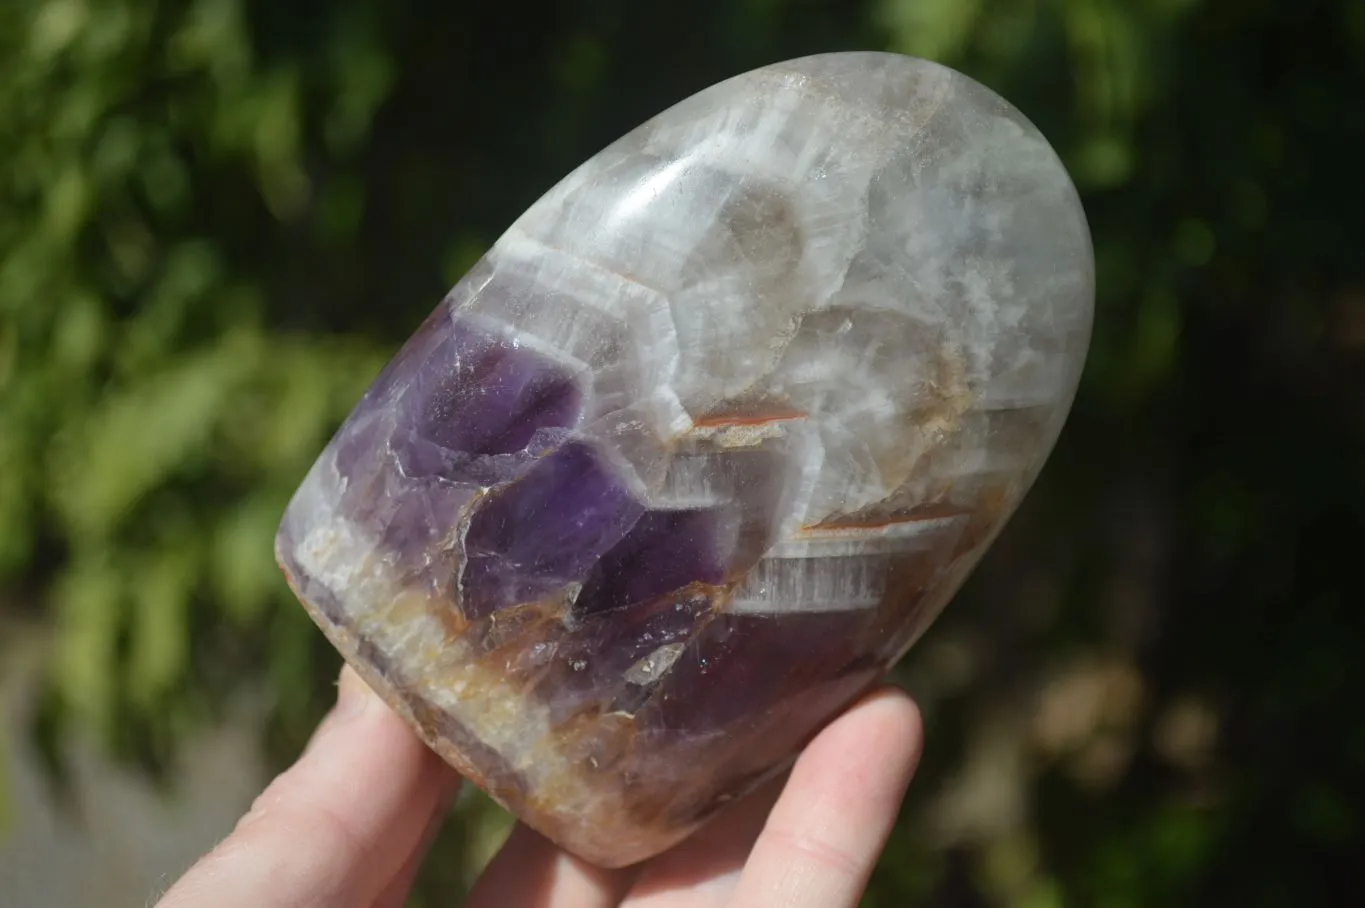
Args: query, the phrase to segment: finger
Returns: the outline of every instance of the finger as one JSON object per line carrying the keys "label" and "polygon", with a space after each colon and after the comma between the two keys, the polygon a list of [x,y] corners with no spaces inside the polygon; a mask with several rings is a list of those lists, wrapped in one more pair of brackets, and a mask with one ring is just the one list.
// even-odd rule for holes
{"label": "finger", "polygon": [[448,795],[441,800],[429,820],[417,847],[409,855],[406,861],[374,902],[372,908],[402,908],[406,905],[418,873],[433,842],[440,831],[456,792],[453,786]]}
{"label": "finger", "polygon": [[870,694],[819,734],[796,762],[789,781],[757,841],[730,905],[734,908],[850,908],[857,905],[896,816],[920,754],[923,730],[916,705],[902,692],[888,687]]}
{"label": "finger", "polygon": [[712,908],[726,904],[733,893],[753,846],[786,782],[785,773],[726,809],[678,846],[649,862],[645,871],[632,888],[625,904],[629,908]]}
{"label": "finger", "polygon": [[159,903],[160,908],[213,908],[248,905],[264,908],[368,908],[418,847],[432,816],[459,783],[454,773],[416,738],[349,667],[342,672],[337,705],[297,763],[271,783],[229,837],[190,870]]}
{"label": "finger", "polygon": [[518,823],[503,847],[479,879],[469,897],[468,908],[586,908],[615,908],[629,889],[635,873],[633,869],[604,870],[568,853],[528,827]]}

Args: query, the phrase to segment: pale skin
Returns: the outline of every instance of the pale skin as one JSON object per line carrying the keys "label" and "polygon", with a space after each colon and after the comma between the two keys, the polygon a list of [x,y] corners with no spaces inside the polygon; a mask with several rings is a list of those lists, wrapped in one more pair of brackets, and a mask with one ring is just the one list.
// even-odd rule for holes
{"label": "pale skin", "polygon": [[[868,694],[811,740],[788,775],[733,806],[680,846],[637,867],[607,871],[582,862],[524,826],[517,826],[470,893],[469,908],[850,908],[857,905],[888,836],[919,757],[922,738],[919,711],[904,693],[886,686]],[[460,779],[348,668],[340,677],[338,701],[297,762],[270,784],[226,839],[192,867],[162,898],[157,908],[400,908]]]}

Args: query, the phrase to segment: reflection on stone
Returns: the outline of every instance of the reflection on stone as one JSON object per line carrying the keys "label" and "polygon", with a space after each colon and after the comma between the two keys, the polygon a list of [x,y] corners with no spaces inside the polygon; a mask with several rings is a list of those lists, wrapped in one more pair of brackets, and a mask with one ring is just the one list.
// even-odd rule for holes
{"label": "reflection on stone", "polygon": [[338,648],[439,753],[531,824],[572,851],[606,866],[639,861],[677,842],[719,807],[785,766],[802,743],[897,660],[953,594],[1035,478],[1066,418],[1089,340],[1093,283],[1088,230],[1074,189],[1049,145],[1019,113],[983,87],[939,65],[883,53],[816,55],[758,70],[712,87],[666,111],[582,165],[528,210],[419,329],[362,400],[300,487],[279,531],[277,555],[295,591]]}

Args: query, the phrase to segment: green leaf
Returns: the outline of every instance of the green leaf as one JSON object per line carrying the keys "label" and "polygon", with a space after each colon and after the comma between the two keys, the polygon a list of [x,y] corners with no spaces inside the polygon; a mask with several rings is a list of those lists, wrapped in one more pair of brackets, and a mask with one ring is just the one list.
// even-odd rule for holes
{"label": "green leaf", "polygon": [[946,62],[961,55],[972,37],[978,21],[983,13],[983,0],[920,0],[914,3],[903,0],[882,0],[877,7],[877,20],[892,34],[892,49],[907,54],[933,60]]}
{"label": "green leaf", "polygon": [[239,625],[246,625],[257,619],[282,584],[273,556],[273,538],[284,507],[284,498],[262,493],[250,497],[223,517],[215,528],[208,569],[214,590],[221,599],[227,618]]}
{"label": "green leaf", "polygon": [[61,445],[53,482],[53,497],[66,525],[80,537],[107,537],[136,502],[159,484],[206,452],[228,398],[255,366],[258,346],[252,337],[240,334],[227,337],[214,347],[182,356],[171,366],[143,378],[107,398]]}
{"label": "green leaf", "polygon": [[56,626],[56,646],[52,668],[56,688],[66,704],[83,723],[103,734],[112,718],[117,689],[116,649],[124,604],[122,578],[105,551],[87,552],[58,578],[53,592]]}
{"label": "green leaf", "polygon": [[183,536],[178,544],[167,542],[152,550],[129,578],[129,595],[131,599],[130,646],[128,680],[130,697],[145,709],[153,709],[161,696],[182,679],[188,666],[189,629],[188,612],[200,563],[193,536]]}

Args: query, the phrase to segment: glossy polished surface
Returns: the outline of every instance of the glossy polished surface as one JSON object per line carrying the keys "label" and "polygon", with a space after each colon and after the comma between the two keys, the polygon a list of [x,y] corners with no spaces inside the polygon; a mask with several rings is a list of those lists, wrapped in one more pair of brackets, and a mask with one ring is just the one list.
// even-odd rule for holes
{"label": "glossy polished surface", "polygon": [[631,863],[668,848],[720,807],[786,765],[800,744],[898,659],[954,594],[1036,476],[1064,423],[1088,346],[1094,289],[1088,229],[1072,184],[1047,142],[1015,109],[979,84],[935,64],[884,53],[808,57],[760,69],[711,87],[647,122],[574,171],[521,217],[427,320],[371,388],[302,484],[280,529],[276,552],[295,591],[338,648],[440,754],[533,826],[585,858],[607,866]]}

